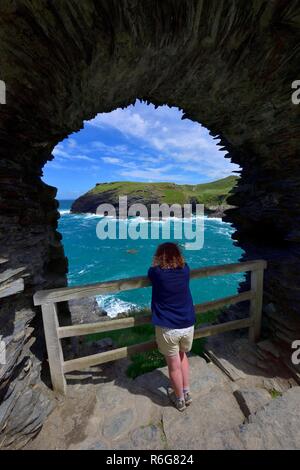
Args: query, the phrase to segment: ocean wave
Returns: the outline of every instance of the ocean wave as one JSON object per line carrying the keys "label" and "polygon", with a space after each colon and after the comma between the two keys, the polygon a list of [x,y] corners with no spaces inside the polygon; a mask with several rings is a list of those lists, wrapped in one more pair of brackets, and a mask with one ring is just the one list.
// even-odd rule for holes
{"label": "ocean wave", "polygon": [[[201,216],[183,217],[182,218],[178,217],[165,217],[158,219],[152,219],[139,216],[135,217],[124,218],[120,218],[112,216],[104,216],[99,214],[89,213],[73,213],[69,210],[59,210],[60,215],[70,215],[74,219],[88,220],[89,219],[108,219],[111,221],[126,223],[154,223],[163,224],[169,222],[175,222],[173,223],[182,222],[186,222],[191,223],[197,219],[201,219]],[[222,219],[216,219],[204,217],[209,220],[218,220],[222,221]]]}
{"label": "ocean wave", "polygon": [[86,273],[87,271],[87,269],[83,268],[82,270],[78,271],[78,275],[81,275]]}
{"label": "ocean wave", "polygon": [[63,215],[70,214],[70,210],[59,210],[60,215]]}
{"label": "ocean wave", "polygon": [[141,216],[131,217],[119,219],[118,217],[112,216],[104,216],[99,214],[89,213],[73,213],[68,209],[60,209],[59,211],[60,215],[72,215],[73,218],[92,219],[97,218],[101,219],[105,217],[105,218],[110,220],[114,220],[118,222],[129,222],[152,223],[163,223],[171,221],[176,222],[191,222],[197,219],[203,219],[207,222],[215,222],[225,224],[231,226],[231,224],[222,220],[222,218],[197,215],[194,214],[190,217],[178,217],[174,216],[164,217],[156,220],[152,220]]}
{"label": "ocean wave", "polygon": [[[83,214],[83,218],[86,219],[96,219],[94,218],[102,219],[103,217],[102,215],[90,213],[86,213],[88,214]],[[113,217],[108,216],[109,219],[110,217],[110,219]]]}
{"label": "ocean wave", "polygon": [[213,221],[219,223],[223,223],[221,224],[225,223],[228,224],[228,222],[225,222],[221,219],[223,218],[218,217],[214,217],[204,216],[204,220],[207,221]]}
{"label": "ocean wave", "polygon": [[[73,219],[82,219],[82,220],[98,218],[103,218],[103,216],[101,215],[96,214],[92,213],[74,213],[69,210],[66,210],[62,209],[64,210],[59,210],[59,213],[62,215],[68,215],[72,216]],[[107,218],[112,219],[114,218],[110,216],[106,216]]]}
{"label": "ocean wave", "polygon": [[96,300],[100,308],[104,309],[107,313],[109,317],[114,318],[120,313],[127,312],[134,310],[142,308],[136,304],[129,302],[124,301],[118,298],[113,295],[104,295],[102,296],[98,296],[97,295]]}

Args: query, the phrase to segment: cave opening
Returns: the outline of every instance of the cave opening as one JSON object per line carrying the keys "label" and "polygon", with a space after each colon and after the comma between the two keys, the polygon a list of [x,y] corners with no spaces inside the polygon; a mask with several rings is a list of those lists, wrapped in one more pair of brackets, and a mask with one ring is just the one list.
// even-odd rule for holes
{"label": "cave opening", "polygon": [[[58,217],[55,188],[41,180],[43,166],[51,159],[54,147],[100,112],[105,113],[134,104],[137,98],[158,106],[166,104],[183,109],[186,118],[203,124],[228,152],[232,161],[241,167],[241,176],[229,202],[235,207],[227,211],[226,219],[235,226],[235,241],[244,252],[244,259],[264,258],[268,262],[264,283],[264,314],[271,328],[277,317],[299,318],[300,284],[299,257],[300,228],[299,201],[300,189],[299,166],[299,108],[291,100],[291,84],[295,79],[295,65],[299,52],[299,6],[297,1],[221,2],[217,0],[168,2],[100,1],[70,2],[45,2],[37,8],[36,2],[0,2],[1,79],[6,83],[6,103],[0,106],[1,128],[0,204],[1,218],[1,275],[9,276],[9,296],[2,296],[0,323],[2,336],[6,342],[9,361],[1,370],[0,379],[5,391],[2,401],[0,426],[4,431],[3,445],[26,442],[42,425],[53,406],[53,398],[40,380],[41,369],[39,347],[33,352],[32,342],[42,339],[42,331],[33,322],[40,322],[40,310],[33,307],[32,297],[37,290],[66,286],[67,262],[57,227]],[[2,294],[6,292],[7,284],[1,282]]]}
{"label": "cave opening", "polygon": [[[134,204],[143,204],[147,214],[137,206],[136,217],[142,217],[139,236],[145,238],[146,223],[143,217],[151,213],[151,204],[167,204],[170,209],[167,220],[173,219],[170,235],[172,239],[178,234],[177,240],[192,269],[213,264],[224,264],[238,261],[244,252],[230,240],[234,230],[230,224],[222,221],[226,209],[230,208],[225,201],[236,184],[240,167],[230,162],[224,148],[220,151],[220,140],[212,137],[207,129],[195,122],[182,118],[183,112],[177,108],[164,105],[159,107],[137,100],[132,106],[97,115],[92,120],[84,122],[83,129],[70,135],[56,146],[52,153],[55,158],[45,165],[43,181],[58,188],[57,197],[60,215],[57,231],[61,234],[65,254],[68,259],[68,285],[73,286],[145,274],[151,263],[156,246],[165,239],[166,227],[159,232],[158,239],[150,239],[156,231],[147,226],[149,239],[101,240],[97,239],[97,206],[110,203],[116,206],[119,195],[127,198],[127,209]],[[197,204],[203,203],[205,211],[204,230],[204,243],[200,249],[190,252],[184,248],[188,245],[185,233],[178,221],[179,213],[173,210],[173,204],[180,206],[183,210],[184,204],[190,204],[194,212]],[[234,295],[243,276],[233,275],[199,281],[193,287],[195,302],[214,300],[223,295]],[[104,296],[97,301],[110,316],[125,314],[133,308],[147,307],[150,300],[148,291],[144,293],[125,292],[115,296]],[[200,230],[192,219],[193,230]],[[183,228],[190,223],[184,219]]]}

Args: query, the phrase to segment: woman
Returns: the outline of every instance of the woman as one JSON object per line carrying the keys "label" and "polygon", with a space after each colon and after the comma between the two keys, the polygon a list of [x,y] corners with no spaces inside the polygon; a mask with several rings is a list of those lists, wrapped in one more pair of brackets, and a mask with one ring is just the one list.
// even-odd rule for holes
{"label": "woman", "polygon": [[152,321],[155,326],[156,341],[160,352],[165,356],[168,367],[169,375],[172,387],[167,390],[172,402],[179,411],[183,411],[192,401],[189,385],[189,363],[186,353],[191,350],[194,332],[194,325],[196,320],[192,297],[189,286],[189,268],[176,244],[168,242],[159,245],[154,256],[153,264],[147,272],[152,284],[152,300],[151,304],[152,316]]}

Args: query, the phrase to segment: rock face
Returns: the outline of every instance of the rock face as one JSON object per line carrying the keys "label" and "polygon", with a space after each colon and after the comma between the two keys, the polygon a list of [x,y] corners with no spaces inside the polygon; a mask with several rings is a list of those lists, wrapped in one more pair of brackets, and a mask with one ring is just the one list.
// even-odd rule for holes
{"label": "rock face", "polygon": [[102,317],[107,315],[107,313],[104,309],[100,308],[95,298],[89,298],[78,299],[69,301],[68,303],[72,321],[72,324],[85,323],[89,323],[96,322],[102,319]]}
{"label": "rock face", "polygon": [[[67,264],[57,227],[56,190],[41,181],[43,164],[52,159],[52,150],[58,142],[83,127],[83,122],[102,112],[108,112],[134,103],[137,98],[159,105],[166,104],[183,109],[185,117],[203,124],[228,152],[228,158],[241,166],[241,178],[228,203],[236,207],[228,211],[226,218],[236,227],[235,240],[246,252],[244,258],[265,258],[268,262],[264,291],[264,304],[274,304],[275,312],[298,313],[300,296],[299,256],[300,252],[300,185],[298,156],[300,131],[299,107],[291,102],[291,82],[300,78],[295,75],[295,64],[299,62],[299,1],[221,2],[217,0],[167,2],[126,0],[87,0],[83,2],[14,2],[3,0],[0,7],[0,79],[6,82],[6,105],[0,105],[0,245],[1,333],[7,346],[8,363],[0,368],[0,424],[2,445],[8,445],[14,440],[20,442],[40,427],[49,408],[44,402],[50,397],[39,376],[45,357],[40,311],[33,308],[32,295],[36,290],[66,285]],[[24,269],[8,281],[7,270]],[[27,416],[16,412],[26,407]],[[34,389],[34,397],[28,398]]]}

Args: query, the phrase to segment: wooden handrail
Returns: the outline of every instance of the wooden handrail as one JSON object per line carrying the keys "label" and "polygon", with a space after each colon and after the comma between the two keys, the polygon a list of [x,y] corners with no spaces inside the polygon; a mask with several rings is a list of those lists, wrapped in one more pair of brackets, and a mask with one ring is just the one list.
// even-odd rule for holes
{"label": "wooden handrail", "polygon": [[[151,324],[151,314],[146,315],[138,314],[137,315],[119,319],[105,321],[101,321],[85,324],[79,324],[68,326],[63,326],[58,328],[58,335],[60,339],[65,338],[98,333],[121,329],[129,328],[144,324]],[[228,305],[252,299],[254,295],[252,291],[247,291],[240,294],[223,298],[217,300],[195,305],[195,313],[203,313]]]}
{"label": "wooden handrail", "polygon": [[[54,303],[87,297],[102,295],[110,293],[136,289],[151,286],[151,282],[147,276],[139,276],[135,277],[127,278],[85,285],[83,286],[65,287],[61,288],[38,291],[34,294],[34,305],[37,306],[47,303]],[[190,277],[191,279],[208,277],[213,276],[265,269],[267,263],[263,260],[255,260],[244,262],[204,267],[190,271]]]}
{"label": "wooden handrail", "polygon": [[[156,348],[156,342],[152,341],[121,348],[71,360],[64,361],[61,339],[64,338],[132,327],[138,325],[150,323],[151,315],[137,315],[115,320],[101,321],[95,323],[66,326],[59,326],[57,311],[57,303],[64,301],[103,294],[151,286],[150,280],[145,276],[131,278],[80,286],[40,291],[34,295],[34,305],[41,305],[44,325],[45,335],[53,389],[61,393],[66,394],[66,386],[65,373],[129,356],[138,352],[150,350]],[[247,262],[216,266],[212,266],[191,270],[190,275],[191,279],[201,278],[241,272],[251,271],[251,290],[216,300],[195,305],[195,313],[200,313],[248,300],[250,304],[250,317],[243,319],[199,328],[195,330],[194,338],[201,338],[242,328],[249,328],[249,339],[255,341],[259,338],[261,321],[263,286],[263,273],[267,263],[263,260],[256,260]]]}

